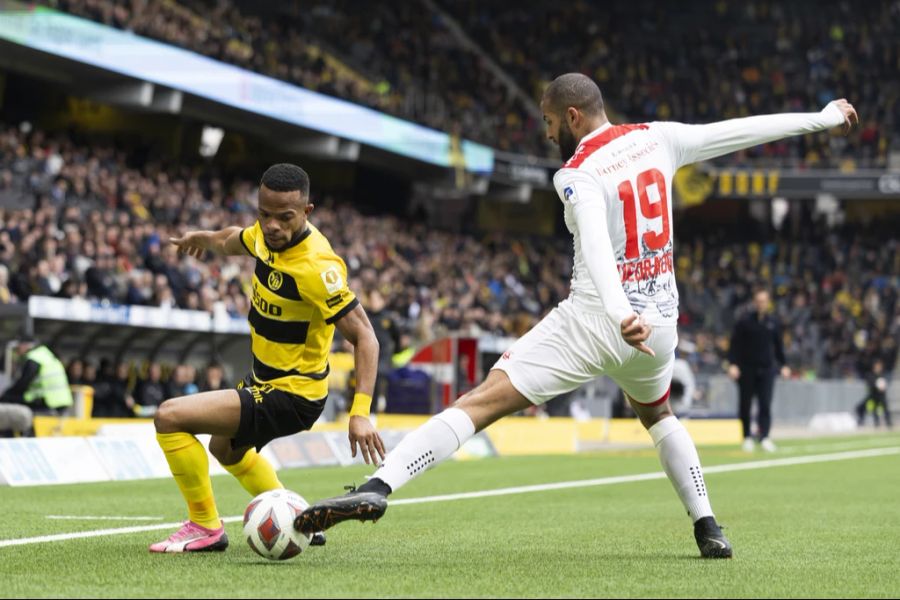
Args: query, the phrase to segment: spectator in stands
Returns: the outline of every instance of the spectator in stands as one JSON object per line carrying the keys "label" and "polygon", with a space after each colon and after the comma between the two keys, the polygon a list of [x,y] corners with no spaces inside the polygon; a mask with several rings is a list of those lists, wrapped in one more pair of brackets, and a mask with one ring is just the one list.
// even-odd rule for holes
{"label": "spectator in stands", "polygon": [[9,281],[9,271],[6,265],[0,263],[0,304],[9,304],[16,301],[8,287]]}
{"label": "spectator in stands", "polygon": [[379,411],[383,410],[386,404],[386,397],[388,381],[388,376],[393,369],[391,360],[397,344],[399,332],[395,320],[394,314],[386,308],[386,302],[383,295],[377,290],[373,290],[369,293],[366,307],[371,324],[378,340],[380,349],[373,408]]}
{"label": "spectator in stands", "polygon": [[64,366],[48,347],[34,338],[25,338],[17,344],[15,353],[19,363],[18,378],[0,395],[0,403],[25,404],[34,414],[59,414],[73,405],[73,398]]}
{"label": "spectator in stands", "polygon": [[769,437],[771,425],[771,407],[775,377],[780,365],[782,376],[788,377],[791,371],[785,364],[781,326],[777,319],[771,313],[770,293],[765,289],[760,288],[754,292],[752,306],[736,324],[732,333],[728,357],[729,362],[728,373],[731,378],[738,382],[740,402],[739,412],[742,423],[744,440],[743,451],[753,452],[754,444],[751,435],[751,416],[754,396],[757,400],[759,439],[761,448],[769,453],[775,451],[776,447]]}
{"label": "spectator in stands", "polygon": [[84,385],[92,386],[96,384],[97,380],[98,365],[89,360],[84,360],[84,371],[81,383]]}
{"label": "spectator in stands", "polygon": [[199,393],[199,387],[197,384],[197,368],[190,364],[183,365],[184,370],[183,375],[184,384],[183,385],[183,393],[187,395]]}
{"label": "spectator in stands", "polygon": [[173,398],[197,393],[200,390],[194,380],[196,370],[189,365],[181,364],[175,366],[170,376],[167,388],[167,398]]}
{"label": "spectator in stands", "polygon": [[206,369],[204,378],[199,391],[213,391],[227,389],[231,387],[225,380],[224,368],[219,363],[213,362],[208,365]]}
{"label": "spectator in stands", "polygon": [[135,401],[130,392],[130,368],[128,363],[121,361],[112,368],[105,369],[101,367],[101,379],[95,387],[92,417],[121,418],[135,417]]}
{"label": "spectator in stands", "polygon": [[70,360],[66,368],[67,377],[70,385],[82,385],[85,383],[84,376],[84,362],[82,359],[75,357]]}
{"label": "spectator in stands", "polygon": [[884,365],[881,359],[876,359],[870,371],[866,376],[867,391],[865,396],[858,404],[856,408],[859,427],[864,425],[866,413],[871,413],[876,427],[880,426],[880,415],[883,415],[887,429],[892,428],[892,421],[889,407],[887,403],[887,394],[888,380],[884,370]]}
{"label": "spectator in stands", "polygon": [[138,384],[134,397],[137,407],[136,413],[140,416],[152,416],[160,404],[168,398],[165,384],[162,380],[162,369],[160,364],[154,361],[150,363],[147,369],[147,377]]}

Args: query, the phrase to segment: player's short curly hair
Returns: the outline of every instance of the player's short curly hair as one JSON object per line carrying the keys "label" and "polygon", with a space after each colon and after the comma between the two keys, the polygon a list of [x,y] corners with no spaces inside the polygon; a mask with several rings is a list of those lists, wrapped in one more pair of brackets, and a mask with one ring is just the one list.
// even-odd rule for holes
{"label": "player's short curly hair", "polygon": [[553,80],[546,88],[543,97],[545,104],[555,112],[563,112],[569,107],[574,107],[589,115],[598,115],[604,113],[604,104],[602,94],[599,88],[592,79],[580,73],[566,73]]}
{"label": "player's short curly hair", "polygon": [[261,184],[273,191],[282,192],[300,191],[303,196],[308,196],[310,184],[308,175],[302,168],[296,165],[286,163],[274,164],[266,170],[261,179]]}

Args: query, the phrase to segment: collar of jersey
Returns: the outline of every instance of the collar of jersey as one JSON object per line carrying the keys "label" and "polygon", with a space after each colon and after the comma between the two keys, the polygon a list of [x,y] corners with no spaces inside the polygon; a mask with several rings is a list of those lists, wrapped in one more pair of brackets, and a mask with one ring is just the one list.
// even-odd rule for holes
{"label": "collar of jersey", "polygon": [[582,138],[579,143],[583,143],[588,140],[598,135],[613,126],[608,121],[602,125],[598,128],[589,133]]}
{"label": "collar of jersey", "polygon": [[287,245],[280,249],[276,250],[268,246],[268,244],[264,242],[268,251],[275,253],[282,253],[302,243],[312,232],[311,227],[309,225],[301,232],[297,233]]}

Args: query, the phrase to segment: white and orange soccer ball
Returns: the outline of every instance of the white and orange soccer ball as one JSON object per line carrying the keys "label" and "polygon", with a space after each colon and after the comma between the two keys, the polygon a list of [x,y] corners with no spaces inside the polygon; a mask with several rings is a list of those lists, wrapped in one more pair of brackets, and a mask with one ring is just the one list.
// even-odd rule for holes
{"label": "white and orange soccer ball", "polygon": [[284,489],[278,489],[265,492],[257,496],[248,504],[243,516],[243,533],[248,544],[257,554],[271,560],[285,560],[301,554],[310,545],[310,537],[295,530],[293,524],[295,518],[309,506],[303,497],[292,491]]}

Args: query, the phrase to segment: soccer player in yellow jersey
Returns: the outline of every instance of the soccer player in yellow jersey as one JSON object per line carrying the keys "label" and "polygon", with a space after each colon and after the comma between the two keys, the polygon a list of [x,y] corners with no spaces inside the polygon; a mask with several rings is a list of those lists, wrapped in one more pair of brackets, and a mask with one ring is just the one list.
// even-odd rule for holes
{"label": "soccer player in yellow jersey", "polygon": [[[309,179],[304,170],[295,165],[277,164],[268,169],[262,177],[258,198],[258,221],[249,228],[232,227],[217,231],[195,231],[170,240],[181,252],[200,258],[206,250],[226,255],[250,255],[256,259],[252,288],[252,305],[248,319],[251,329],[252,367],[237,389],[211,391],[170,399],[161,404],[154,420],[158,440],[188,507],[189,519],[183,527],[163,541],[150,545],[150,552],[222,551],[229,545],[212,493],[207,454],[195,434],[211,434],[210,451],[252,496],[283,487],[273,468],[257,451],[273,439],[309,429],[321,414],[327,395],[328,356],[335,328],[354,346],[357,387],[350,413],[349,440],[353,457],[359,449],[367,464],[385,456],[383,441],[368,418],[380,347],[364,310],[348,286],[345,262],[334,253],[326,237],[306,220],[314,207],[309,201]],[[324,534],[317,534],[312,543],[324,544]]]}

